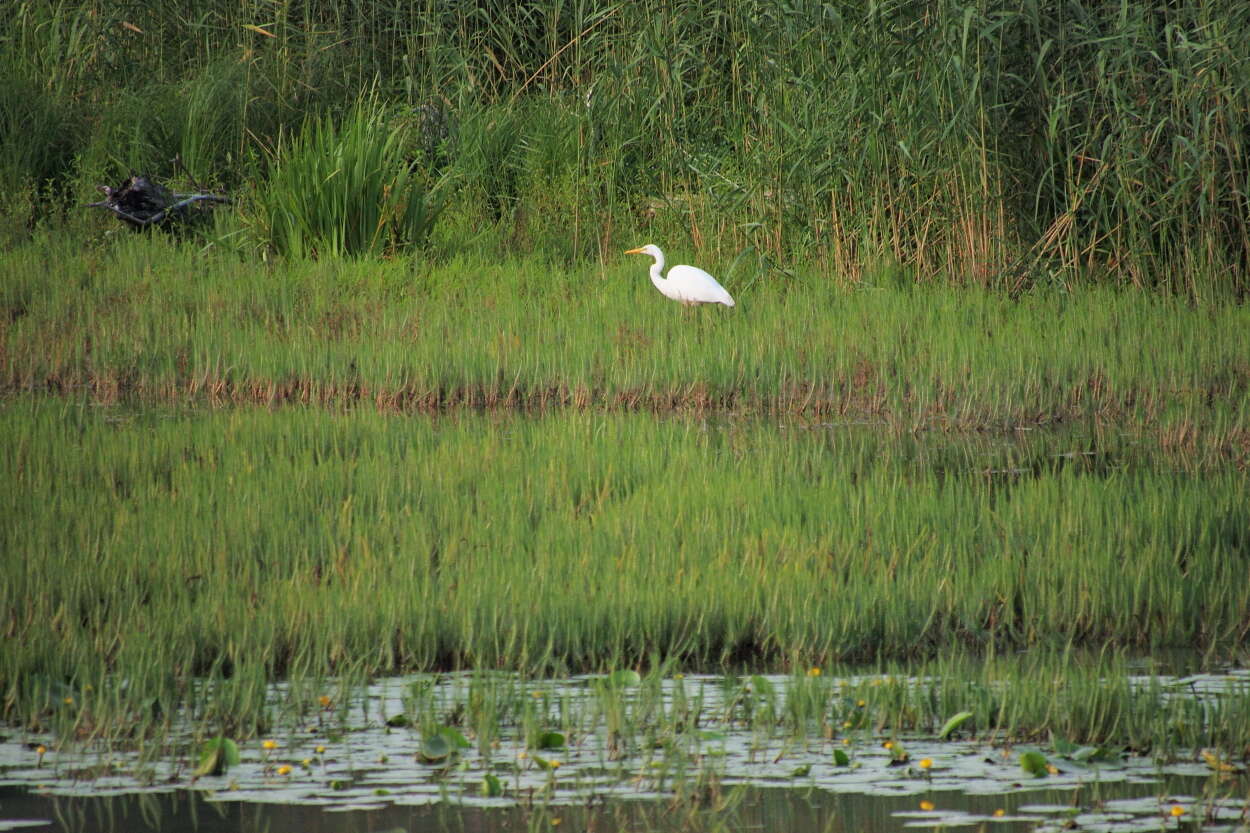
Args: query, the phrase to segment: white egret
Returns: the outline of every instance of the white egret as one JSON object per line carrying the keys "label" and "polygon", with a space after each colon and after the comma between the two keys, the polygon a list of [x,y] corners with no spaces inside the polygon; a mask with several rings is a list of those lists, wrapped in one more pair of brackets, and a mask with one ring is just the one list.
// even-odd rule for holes
{"label": "white egret", "polygon": [[661,276],[665,263],[665,256],[658,246],[649,244],[639,248],[628,250],[625,254],[645,254],[655,258],[650,270],[651,280],[658,290],[667,297],[688,306],[707,303],[720,303],[732,308],[736,302],[712,275],[701,269],[688,265],[675,265],[669,270],[667,279]]}

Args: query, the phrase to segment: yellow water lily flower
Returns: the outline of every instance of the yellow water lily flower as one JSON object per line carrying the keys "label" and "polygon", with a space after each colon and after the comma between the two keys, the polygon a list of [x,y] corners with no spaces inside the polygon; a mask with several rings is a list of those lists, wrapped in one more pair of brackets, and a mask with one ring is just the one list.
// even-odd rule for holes
{"label": "yellow water lily flower", "polygon": [[1217,772],[1227,773],[1237,771],[1237,767],[1223,760],[1211,750],[1205,749],[1201,751],[1201,756],[1207,765],[1213,770]]}

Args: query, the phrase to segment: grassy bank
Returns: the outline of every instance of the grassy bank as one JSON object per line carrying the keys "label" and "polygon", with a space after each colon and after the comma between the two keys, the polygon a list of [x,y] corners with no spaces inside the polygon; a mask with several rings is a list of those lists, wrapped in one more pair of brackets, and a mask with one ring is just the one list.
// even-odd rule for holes
{"label": "grassy bank", "polygon": [[536,420],[459,413],[443,417],[301,408],[210,411],[111,408],[82,397],[11,397],[0,413],[3,553],[5,645],[0,664],[6,718],[28,720],[90,685],[115,717],[154,702],[180,702],[195,678],[230,679],[213,713],[258,720],[266,684],[276,676],[353,678],[403,669],[504,667],[534,672],[646,665],[659,656],[688,667],[930,656],[968,645],[978,650],[1081,644],[1223,652],[1243,643],[1250,621],[1245,471],[1235,466],[1151,451],[1127,433],[941,439],[851,427],[804,429],[801,425],[565,411]]}
{"label": "grassy bank", "polygon": [[440,410],[457,405],[799,413],[875,419],[897,428],[1001,429],[1070,423],[1110,425],[1191,454],[1245,458],[1250,420],[1250,366],[1239,335],[1250,329],[1250,308],[1192,303],[1148,293],[1107,289],[1038,291],[1015,298],[989,291],[912,285],[907,277],[885,269],[848,288],[817,269],[787,279],[729,262],[708,264],[739,299],[739,309],[682,309],[659,296],[646,278],[644,261],[622,257],[603,267],[563,267],[535,257],[500,262],[443,248],[434,261],[256,263],[141,236],[74,251],[50,236],[0,255],[0,390],[59,392],[108,402],[131,396],[152,404],[313,404],[405,410]]}
{"label": "grassy bank", "polygon": [[[273,3],[187,0],[150,9],[85,0],[53,3],[18,2],[0,38],[0,166],[15,192],[6,202],[9,235],[76,213],[94,187],[139,171],[190,182],[170,161],[178,154],[199,181],[239,196],[244,215],[257,221],[256,203],[292,202],[282,149],[311,119],[340,118],[369,89],[391,107],[385,122],[405,131],[406,157],[423,177],[444,183],[466,228],[497,227],[511,249],[574,261],[609,259],[617,237],[640,231],[715,258],[745,253],[784,263],[820,263],[855,279],[880,258],[905,264],[921,278],[1002,287],[1100,282],[1148,285],[1202,297],[1246,291],[1250,179],[1244,138],[1250,119],[1250,76],[1240,48],[1250,37],[1250,19],[1236,2],[1147,6],[1047,1],[1012,8],[997,3],[905,2],[867,4],[666,2],[489,4]],[[281,250],[283,243],[264,231],[251,245]]]}

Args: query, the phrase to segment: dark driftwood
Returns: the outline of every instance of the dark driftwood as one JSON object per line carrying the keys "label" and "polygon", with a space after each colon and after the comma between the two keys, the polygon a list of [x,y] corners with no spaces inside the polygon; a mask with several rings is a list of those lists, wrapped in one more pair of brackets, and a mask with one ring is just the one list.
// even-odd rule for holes
{"label": "dark driftwood", "polygon": [[109,210],[130,226],[140,228],[187,219],[189,206],[199,202],[230,203],[229,198],[207,193],[178,194],[146,176],[132,175],[120,187],[100,186],[99,190],[105,195],[105,199],[86,206]]}

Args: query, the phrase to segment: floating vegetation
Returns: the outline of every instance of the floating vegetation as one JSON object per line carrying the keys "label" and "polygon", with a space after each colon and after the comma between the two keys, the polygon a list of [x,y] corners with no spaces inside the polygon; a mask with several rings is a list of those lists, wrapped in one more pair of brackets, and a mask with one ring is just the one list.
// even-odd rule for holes
{"label": "floating vegetation", "polygon": [[[38,768],[32,748],[36,735],[0,742],[0,786],[24,786],[50,796],[94,796],[194,790],[210,801],[305,805],[331,810],[364,810],[449,803],[469,807],[581,806],[607,800],[640,799],[728,807],[743,789],[795,788],[817,793],[913,800],[913,809],[895,813],[908,824],[923,821],[952,825],[1006,818],[1085,829],[1141,830],[1185,814],[1204,819],[1210,830],[1232,830],[1246,822],[1247,784],[1243,773],[1212,766],[1199,749],[1154,758],[1107,746],[1081,747],[1057,737],[1046,746],[1020,750],[1006,737],[939,742],[931,731],[899,731],[880,714],[899,690],[914,691],[914,703],[931,697],[938,681],[874,675],[821,679],[821,709],[810,712],[791,703],[811,703],[811,677],[648,676],[629,688],[610,685],[611,675],[530,682],[507,674],[481,673],[387,679],[352,692],[349,719],[330,726],[303,725],[239,747],[240,760],[218,775],[194,772],[180,754],[148,756],[111,749],[53,748]],[[1243,710],[1250,695],[1250,673],[1204,676],[1209,696]],[[854,710],[866,710],[883,729],[833,730],[835,720]],[[527,740],[528,720],[554,728],[539,736],[552,743],[541,756]],[[281,714],[296,691],[284,683],[269,688],[272,709]],[[961,809],[970,796],[999,797],[999,808],[981,814]],[[1175,678],[1157,678],[1135,684],[1139,691],[1153,686],[1193,697]],[[1052,800],[1058,792],[1071,794],[1065,805],[1030,803],[1020,797],[1041,791]],[[393,729],[381,715],[408,713],[412,726]],[[752,697],[776,698],[776,712],[749,706]],[[478,708],[488,692],[498,707],[489,713]],[[482,748],[473,741],[486,730],[495,740]]]}

